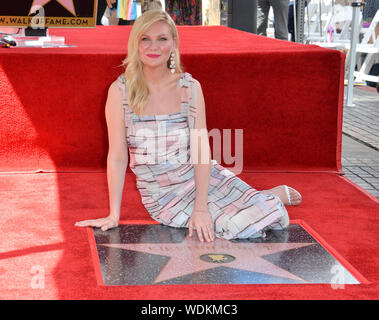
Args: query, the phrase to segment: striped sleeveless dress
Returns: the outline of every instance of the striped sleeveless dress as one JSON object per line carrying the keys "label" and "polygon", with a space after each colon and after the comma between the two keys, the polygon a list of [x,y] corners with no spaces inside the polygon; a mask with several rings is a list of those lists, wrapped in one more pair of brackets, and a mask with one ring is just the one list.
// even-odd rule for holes
{"label": "striped sleeveless dress", "polygon": [[[186,72],[181,74],[178,85],[181,89],[181,107],[180,112],[168,114],[138,116],[129,105],[126,93],[126,79],[124,73],[118,77],[117,82],[122,93],[124,117],[126,128],[126,139],[129,151],[129,165],[136,177],[136,183],[144,206],[152,218],[160,223],[168,226],[188,228],[190,217],[194,207],[195,195],[195,186],[194,167],[190,160],[190,129],[195,128],[196,116],[196,86],[190,73]],[[266,195],[256,190],[239,178],[231,171],[212,160],[212,165],[208,193],[208,209],[212,217],[216,237],[226,239],[241,239],[265,236],[265,230],[270,229],[281,230],[287,227],[289,222],[288,213],[280,198],[275,195]],[[178,145],[182,146],[183,152],[178,152]]]}

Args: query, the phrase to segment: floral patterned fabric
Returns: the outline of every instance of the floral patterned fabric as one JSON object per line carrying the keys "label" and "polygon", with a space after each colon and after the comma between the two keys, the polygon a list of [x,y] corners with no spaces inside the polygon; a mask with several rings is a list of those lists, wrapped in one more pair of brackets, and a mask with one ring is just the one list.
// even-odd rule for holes
{"label": "floral patterned fabric", "polygon": [[202,17],[201,0],[166,0],[165,5],[166,3],[166,10],[170,15],[174,21],[178,25],[202,25]]}

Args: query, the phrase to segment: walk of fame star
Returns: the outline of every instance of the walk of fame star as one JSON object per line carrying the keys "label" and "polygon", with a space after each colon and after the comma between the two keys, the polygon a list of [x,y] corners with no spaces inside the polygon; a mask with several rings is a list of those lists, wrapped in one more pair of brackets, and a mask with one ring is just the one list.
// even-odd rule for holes
{"label": "walk of fame star", "polygon": [[112,285],[190,284],[197,284],[226,283],[230,284],[269,283],[330,283],[335,276],[333,271],[337,265],[344,273],[344,283],[354,284],[359,283],[350,273],[303,228],[297,224],[291,224],[285,231],[270,231],[266,239],[238,240],[230,241],[216,238],[214,242],[200,242],[196,236],[189,238],[187,229],[156,225],[120,224],[118,228],[104,232],[98,229],[93,229],[99,265],[98,269],[102,278],[98,278],[99,284]]}
{"label": "walk of fame star", "polygon": [[[215,267],[213,263],[199,259],[203,255],[212,252],[213,256],[225,252],[225,246],[228,240],[220,239],[215,239],[214,243],[199,242],[196,238],[187,236],[184,241],[178,244],[173,243],[145,244],[98,244],[103,246],[166,256],[170,257],[167,263],[155,279],[154,283],[160,282],[193,273],[213,268]],[[299,281],[306,282],[306,281],[282,268],[278,267],[262,258],[263,256],[287,250],[291,250],[312,245],[315,243],[233,243],[229,250],[236,259],[229,262],[226,267],[256,272]]]}
{"label": "walk of fame star", "polygon": [[[46,4],[52,1],[53,0],[33,0],[29,13],[29,15],[34,13],[39,9],[37,8],[42,7]],[[56,2],[60,3],[62,6],[75,16],[76,16],[75,8],[74,5],[73,0],[56,0]]]}

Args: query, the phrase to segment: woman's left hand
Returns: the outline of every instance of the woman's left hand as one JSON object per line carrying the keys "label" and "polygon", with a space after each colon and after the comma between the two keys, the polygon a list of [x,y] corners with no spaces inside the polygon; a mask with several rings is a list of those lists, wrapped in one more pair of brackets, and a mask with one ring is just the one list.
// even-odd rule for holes
{"label": "woman's left hand", "polygon": [[[190,218],[189,225],[189,236],[192,237],[194,227],[195,227],[200,241],[203,242],[205,237],[207,242],[215,241],[214,240],[214,224],[212,220],[211,215],[208,210],[204,211],[194,210]],[[203,237],[204,234],[204,239]]]}

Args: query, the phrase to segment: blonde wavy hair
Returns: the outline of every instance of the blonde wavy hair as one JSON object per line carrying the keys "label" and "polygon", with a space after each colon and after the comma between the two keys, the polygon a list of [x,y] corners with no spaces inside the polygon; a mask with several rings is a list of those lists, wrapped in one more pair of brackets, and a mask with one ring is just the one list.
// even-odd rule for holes
{"label": "blonde wavy hair", "polygon": [[[131,30],[128,42],[128,53],[122,64],[125,68],[126,88],[126,92],[129,104],[133,108],[135,113],[141,115],[148,101],[149,92],[143,71],[143,65],[140,59],[138,50],[142,35],[152,24],[159,21],[163,21],[167,23],[171,32],[172,37],[177,40],[177,47],[173,49],[175,64],[175,73],[182,73],[179,50],[179,38],[177,29],[175,23],[168,13],[160,9],[153,9],[145,12],[136,19]],[[167,61],[167,66],[169,69],[170,62],[170,58]]]}

